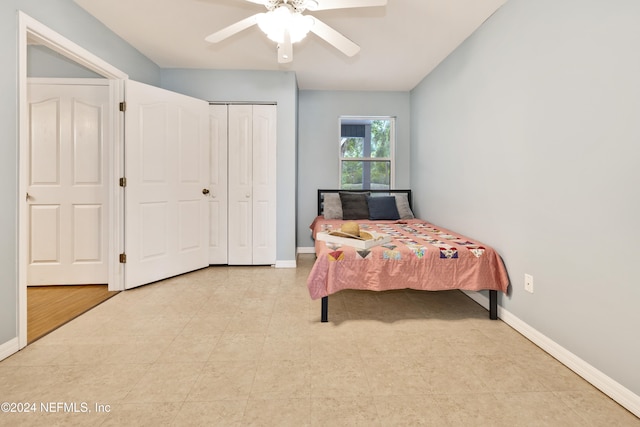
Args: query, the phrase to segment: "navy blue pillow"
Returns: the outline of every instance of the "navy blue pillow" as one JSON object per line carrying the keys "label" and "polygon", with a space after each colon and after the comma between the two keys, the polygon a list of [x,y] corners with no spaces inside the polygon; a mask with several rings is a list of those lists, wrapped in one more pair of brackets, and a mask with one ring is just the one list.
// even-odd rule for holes
{"label": "navy blue pillow", "polygon": [[369,220],[396,220],[400,218],[396,203],[396,198],[393,196],[377,196],[379,197],[368,196],[367,201],[369,212]]}

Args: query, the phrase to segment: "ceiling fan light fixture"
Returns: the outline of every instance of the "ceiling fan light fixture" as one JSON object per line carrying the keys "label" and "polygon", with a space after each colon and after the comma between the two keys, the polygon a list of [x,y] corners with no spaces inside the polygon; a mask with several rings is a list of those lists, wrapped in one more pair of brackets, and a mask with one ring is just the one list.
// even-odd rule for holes
{"label": "ceiling fan light fixture", "polygon": [[287,5],[282,5],[271,11],[267,12],[259,17],[257,22],[260,29],[266,34],[269,39],[278,43],[283,43],[285,39],[285,29],[289,32],[291,43],[295,43],[301,40],[307,35],[314,23],[313,18],[291,10]]}

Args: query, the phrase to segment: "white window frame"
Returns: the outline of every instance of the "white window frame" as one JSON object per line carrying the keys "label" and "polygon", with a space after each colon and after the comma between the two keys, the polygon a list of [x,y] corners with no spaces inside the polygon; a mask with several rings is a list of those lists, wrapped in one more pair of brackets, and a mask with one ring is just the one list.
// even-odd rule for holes
{"label": "white window frame", "polygon": [[[365,162],[388,161],[390,162],[390,170],[389,189],[395,189],[395,159],[396,135],[395,126],[396,116],[355,116],[343,115],[338,118],[338,144],[337,144],[339,164],[338,186],[342,189],[342,177],[343,161],[361,161]],[[367,158],[343,157],[341,148],[342,134],[342,126],[343,122],[360,122],[374,121],[377,120],[386,120],[390,121],[390,157],[385,157]]]}

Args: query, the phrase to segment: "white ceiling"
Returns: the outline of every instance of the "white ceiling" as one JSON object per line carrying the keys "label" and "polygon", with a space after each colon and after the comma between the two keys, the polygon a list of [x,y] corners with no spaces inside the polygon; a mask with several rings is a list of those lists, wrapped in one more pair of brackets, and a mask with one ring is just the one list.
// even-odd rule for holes
{"label": "white ceiling", "polygon": [[78,4],[162,68],[190,68],[240,70],[286,70],[295,72],[300,90],[345,90],[408,91],[414,87],[507,0],[388,0],[388,6],[308,12],[340,32],[362,47],[355,57],[347,57],[312,33],[293,47],[293,64],[278,64],[275,43],[267,39],[256,25],[218,44],[211,44],[204,41],[205,36],[256,13],[266,11],[263,6],[242,0],[73,0]]}

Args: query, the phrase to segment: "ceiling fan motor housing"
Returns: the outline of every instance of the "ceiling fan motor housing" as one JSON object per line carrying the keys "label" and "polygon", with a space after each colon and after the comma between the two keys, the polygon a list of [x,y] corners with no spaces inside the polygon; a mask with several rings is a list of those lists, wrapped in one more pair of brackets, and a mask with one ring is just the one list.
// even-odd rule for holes
{"label": "ceiling fan motor housing", "polygon": [[318,6],[317,1],[313,0],[266,0],[265,3],[265,7],[270,11],[274,10],[282,6],[289,6],[294,12],[303,13],[306,9],[313,10]]}

